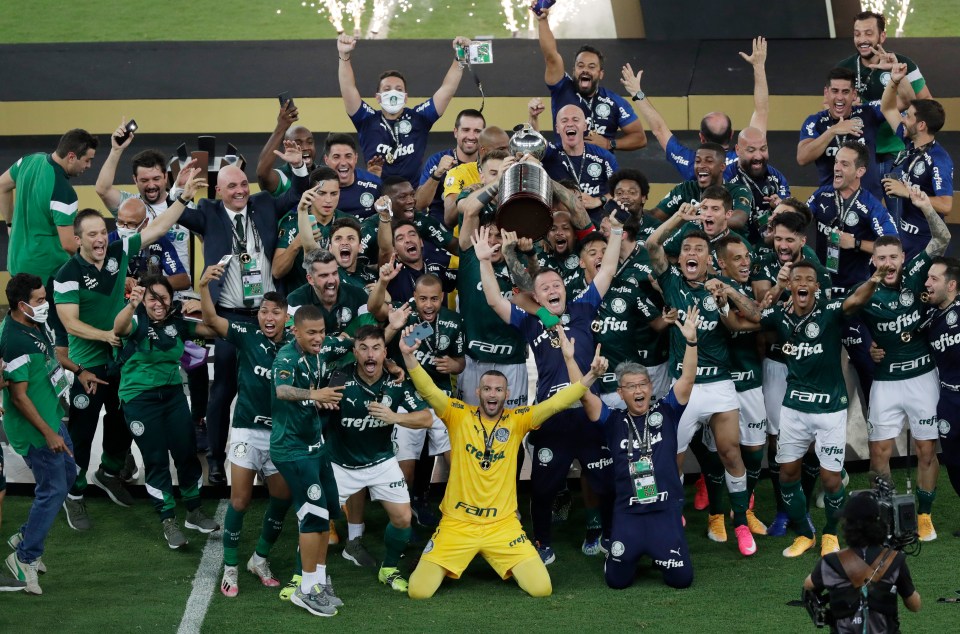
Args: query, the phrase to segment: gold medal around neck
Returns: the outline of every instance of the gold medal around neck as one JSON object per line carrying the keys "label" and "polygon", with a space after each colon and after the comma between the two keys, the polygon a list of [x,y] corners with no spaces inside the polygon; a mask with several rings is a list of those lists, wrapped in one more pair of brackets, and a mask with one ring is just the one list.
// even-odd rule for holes
{"label": "gold medal around neck", "polygon": [[900,336],[901,340],[905,343],[910,342],[912,338],[912,334],[909,332],[902,332]]}
{"label": "gold medal around neck", "polygon": [[242,253],[239,257],[241,263],[244,264],[248,264],[252,260],[251,256],[247,253]]}
{"label": "gold medal around neck", "polygon": [[928,292],[925,291],[920,294],[921,301],[924,303],[928,303],[930,295]]}
{"label": "gold medal around neck", "polygon": [[385,161],[389,164],[393,164],[396,158],[394,153],[392,150],[388,150],[385,155]]}

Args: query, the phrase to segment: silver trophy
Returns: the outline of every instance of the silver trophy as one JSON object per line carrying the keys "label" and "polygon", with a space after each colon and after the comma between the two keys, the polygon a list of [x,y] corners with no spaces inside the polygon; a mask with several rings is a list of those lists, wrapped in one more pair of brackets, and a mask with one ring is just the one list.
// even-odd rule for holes
{"label": "silver trophy", "polygon": [[[521,162],[510,165],[501,177],[500,202],[496,215],[497,226],[502,230],[516,231],[520,238],[539,239],[545,235],[552,223],[551,203],[552,199],[552,182],[545,170],[539,163]],[[547,149],[547,140],[527,123],[517,127],[508,144],[509,151],[517,157],[527,153],[541,162]]]}

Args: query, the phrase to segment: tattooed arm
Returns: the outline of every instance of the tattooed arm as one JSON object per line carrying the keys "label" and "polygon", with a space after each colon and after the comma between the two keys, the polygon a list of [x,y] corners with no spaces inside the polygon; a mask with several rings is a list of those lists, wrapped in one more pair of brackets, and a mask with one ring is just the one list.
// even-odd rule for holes
{"label": "tattooed arm", "polygon": [[574,192],[568,189],[556,181],[553,181],[553,195],[554,201],[559,203],[570,212],[574,229],[578,231],[582,230],[591,225],[592,223],[582,202],[579,192]]}
{"label": "tattooed arm", "polygon": [[[501,231],[503,259],[508,268],[511,278],[514,283],[520,290],[525,291],[532,292],[533,288],[533,278],[535,271],[528,271],[527,268],[520,259],[518,251],[518,241],[516,232]],[[531,268],[537,269],[535,258],[530,258]]]}

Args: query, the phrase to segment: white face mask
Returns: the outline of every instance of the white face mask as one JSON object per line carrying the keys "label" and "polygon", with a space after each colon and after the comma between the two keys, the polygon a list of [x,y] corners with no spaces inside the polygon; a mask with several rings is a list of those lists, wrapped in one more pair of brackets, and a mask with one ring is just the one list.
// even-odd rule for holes
{"label": "white face mask", "polygon": [[44,303],[36,306],[28,305],[32,311],[32,315],[23,310],[24,315],[34,322],[40,324],[45,324],[47,321],[49,313],[49,302],[44,302]]}
{"label": "white face mask", "polygon": [[406,98],[406,94],[403,92],[395,90],[390,90],[380,94],[380,103],[383,110],[389,114],[398,114],[404,107]]}
{"label": "white face mask", "polygon": [[137,234],[138,230],[134,228],[121,227],[117,226],[117,232],[119,239],[129,238],[136,234]]}

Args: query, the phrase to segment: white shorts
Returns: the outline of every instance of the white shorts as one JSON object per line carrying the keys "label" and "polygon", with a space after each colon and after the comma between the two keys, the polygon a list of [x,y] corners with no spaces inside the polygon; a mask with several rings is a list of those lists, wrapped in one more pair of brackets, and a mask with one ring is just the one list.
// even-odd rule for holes
{"label": "white shorts", "polygon": [[653,401],[655,402],[667,394],[672,384],[672,380],[668,371],[669,364],[665,362],[658,365],[652,366],[647,366],[648,373],[653,387]]}
{"label": "white shorts", "polygon": [[450,451],[451,447],[448,432],[442,421],[430,410],[433,417],[433,425],[428,429],[412,429],[398,425],[394,425],[392,438],[397,461],[420,459],[425,440],[429,437],[429,456],[435,456]]}
{"label": "white shorts", "polygon": [[915,440],[935,440],[939,437],[937,412],[940,390],[938,370],[934,369],[925,374],[907,379],[891,381],[874,381],[869,396],[868,441],[880,441],[893,439],[899,436],[903,428],[904,419],[908,420],[911,433]]}
{"label": "white shorts", "polygon": [[821,468],[833,472],[840,472],[844,464],[846,440],[846,427],[847,413],[846,409],[836,412],[819,414],[800,412],[788,407],[782,407],[781,422],[776,460],[781,465],[801,460],[808,450],[811,442],[815,442],[816,454],[820,461]]}
{"label": "white shorts", "polygon": [[767,422],[764,405],[762,388],[758,387],[742,392],[737,392],[739,407],[740,444],[749,447],[756,447],[761,446],[766,442],[767,430]]}
{"label": "white shorts", "polygon": [[465,369],[457,378],[457,398],[472,406],[479,406],[479,400],[477,394],[481,376],[487,371],[496,370],[504,374],[507,378],[509,397],[505,404],[505,408],[514,408],[527,405],[528,401],[529,382],[526,363],[510,364],[482,363],[476,361],[466,355]]}
{"label": "white shorts", "polygon": [[[733,380],[728,379],[719,381],[694,385],[687,405],[679,421],[678,434],[678,454],[684,453],[687,449],[691,440],[700,426],[707,424],[715,413],[739,410],[739,402]],[[705,434],[704,443],[710,450],[715,451],[716,449],[712,434]]]}
{"label": "white shorts", "polygon": [[350,496],[366,487],[369,491],[371,499],[396,503],[409,503],[410,499],[405,479],[396,458],[390,458],[380,463],[370,467],[355,469],[347,469],[333,462],[332,467],[336,481],[339,495],[339,502],[342,506]]}
{"label": "white shorts", "polygon": [[781,412],[786,391],[788,370],[786,364],[765,358],[762,363],[762,370],[763,374],[762,385],[763,395],[767,420],[767,431],[769,435],[775,436],[779,434]]}
{"label": "white shorts", "polygon": [[270,457],[270,430],[262,429],[233,427],[227,453],[227,460],[236,466],[253,471],[258,472],[264,479],[279,472]]}

